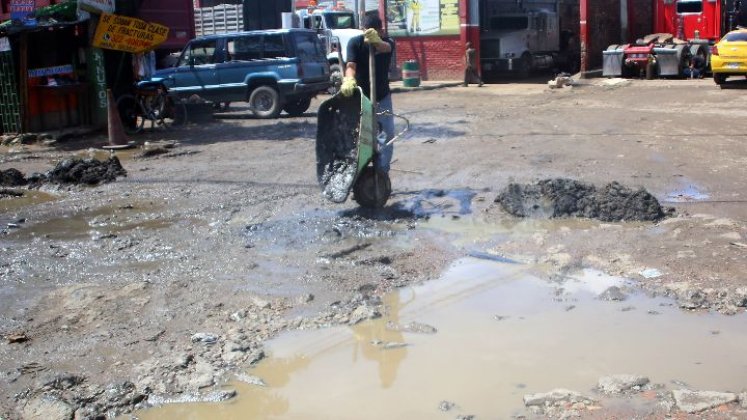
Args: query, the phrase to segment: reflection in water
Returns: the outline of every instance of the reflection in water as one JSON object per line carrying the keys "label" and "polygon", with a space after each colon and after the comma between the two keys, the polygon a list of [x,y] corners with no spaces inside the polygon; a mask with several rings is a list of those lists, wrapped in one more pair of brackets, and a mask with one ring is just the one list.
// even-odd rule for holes
{"label": "reflection in water", "polygon": [[[351,327],[339,327],[310,332],[294,332],[267,343],[269,357],[249,372],[265,380],[267,387],[235,383],[239,398],[222,404],[195,404],[165,407],[137,415],[142,419],[178,418],[201,419],[425,419],[444,418],[437,405],[444,400],[455,402],[458,406],[445,415],[449,417],[472,414],[480,418],[509,418],[524,415],[522,395],[564,388],[585,392],[591,389],[601,376],[622,373],[644,374],[671,391],[673,381],[689,383],[693,388],[720,391],[742,389],[747,371],[742,355],[747,342],[745,315],[726,317],[716,314],[688,314],[664,298],[652,298],[632,292],[624,302],[608,302],[596,297],[611,286],[625,287],[625,280],[586,270],[551,283],[528,274],[535,267],[467,258],[455,264],[441,279],[393,293],[385,301],[387,309],[383,318]],[[387,320],[400,326],[414,321],[437,327],[437,334],[420,334],[387,330]],[[385,348],[385,343],[408,343],[407,348]]]}
{"label": "reflection in water", "polygon": [[[387,322],[383,318],[369,322],[362,323],[352,327],[356,344],[353,348],[353,363],[357,363],[359,350],[365,358],[378,364],[378,370],[381,387],[386,389],[391,387],[396,380],[398,368],[407,355],[406,346],[387,349],[383,347],[388,343],[396,344],[405,342],[404,336],[402,332],[388,330],[386,326]],[[400,298],[399,294],[392,294],[387,300],[388,320],[399,325]]]}

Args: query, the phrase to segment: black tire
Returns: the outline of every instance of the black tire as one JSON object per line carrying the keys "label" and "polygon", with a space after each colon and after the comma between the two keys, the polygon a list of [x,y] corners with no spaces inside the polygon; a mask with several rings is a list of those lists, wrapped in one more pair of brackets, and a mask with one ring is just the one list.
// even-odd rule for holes
{"label": "black tire", "polygon": [[338,64],[334,64],[330,66],[330,77],[331,85],[328,89],[328,93],[332,94],[332,95],[336,94],[339,90],[341,86],[343,80],[344,74],[342,66]]}
{"label": "black tire", "polygon": [[142,106],[133,95],[126,94],[119,97],[116,102],[117,110],[124,129],[127,134],[132,135],[141,132],[143,128],[145,119],[144,117],[145,111]]}
{"label": "black tire", "polygon": [[388,174],[379,170],[375,170],[373,166],[368,166],[362,172],[353,187],[354,199],[361,207],[374,209],[384,207],[391,194],[391,183]]}
{"label": "black tire", "polygon": [[159,116],[158,122],[161,126],[166,128],[173,127],[180,127],[186,125],[187,121],[187,113],[186,106],[182,100],[176,96],[170,94],[165,97],[163,109]]}
{"label": "black tire", "polygon": [[311,98],[301,98],[303,99],[293,100],[285,104],[284,107],[285,112],[294,117],[302,116],[309,108],[311,103]]}
{"label": "black tire", "polygon": [[714,82],[718,85],[722,85],[726,81],[727,75],[722,73],[713,73]]}
{"label": "black tire", "polygon": [[282,110],[279,93],[274,87],[264,85],[266,86],[259,86],[253,90],[249,98],[249,104],[255,116],[259,118],[266,119],[277,118]]}

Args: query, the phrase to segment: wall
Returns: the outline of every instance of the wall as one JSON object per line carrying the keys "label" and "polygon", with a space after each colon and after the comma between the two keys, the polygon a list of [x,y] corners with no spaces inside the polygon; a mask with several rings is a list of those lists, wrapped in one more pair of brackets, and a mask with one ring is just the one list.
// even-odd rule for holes
{"label": "wall", "polygon": [[459,36],[425,37],[406,37],[396,38],[396,45],[397,67],[401,69],[403,61],[414,60],[419,62],[422,80],[459,80],[463,78],[464,72],[463,56],[464,52],[464,46]]}
{"label": "wall", "polygon": [[620,17],[620,0],[589,0],[589,68],[600,68],[602,63],[602,53],[609,45],[630,43],[652,32],[653,13],[651,0],[628,0],[630,16],[629,17],[631,25],[629,29],[630,34],[628,39],[622,39]]}

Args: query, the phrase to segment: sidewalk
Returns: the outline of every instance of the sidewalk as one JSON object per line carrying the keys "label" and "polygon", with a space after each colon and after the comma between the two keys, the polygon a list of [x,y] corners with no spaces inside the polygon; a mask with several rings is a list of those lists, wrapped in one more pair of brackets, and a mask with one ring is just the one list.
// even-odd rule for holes
{"label": "sidewalk", "polygon": [[398,93],[415,91],[439,89],[449,87],[453,87],[461,85],[464,82],[460,81],[421,81],[420,87],[404,87],[402,81],[391,81],[390,84],[390,88],[392,93]]}

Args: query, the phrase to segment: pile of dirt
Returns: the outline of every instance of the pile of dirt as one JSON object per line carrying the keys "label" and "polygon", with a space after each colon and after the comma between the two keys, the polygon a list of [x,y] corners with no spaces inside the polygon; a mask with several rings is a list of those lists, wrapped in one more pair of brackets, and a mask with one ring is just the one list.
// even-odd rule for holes
{"label": "pile of dirt", "polygon": [[665,213],[657,199],[643,188],[635,190],[613,182],[600,189],[592,185],[569,179],[558,178],[542,180],[535,184],[510,184],[495,200],[510,214],[521,217],[545,218],[576,217],[592,218],[604,221],[655,221],[665,217]]}
{"label": "pile of dirt", "polygon": [[21,172],[14,168],[0,172],[0,186],[12,187],[31,184],[33,186],[43,183],[76,184],[96,185],[114,181],[118,177],[127,175],[118,158],[114,156],[106,160],[72,158],[61,161],[51,170],[45,174],[33,174],[27,178]]}
{"label": "pile of dirt", "polygon": [[100,161],[96,159],[67,159],[60,162],[50,171],[46,175],[48,182],[67,184],[79,184],[96,185],[101,183],[112,182],[119,176],[126,176],[127,172],[122,166],[118,158],[114,156],[104,161]]}
{"label": "pile of dirt", "polygon": [[0,186],[11,187],[27,185],[27,181],[23,174],[18,170],[14,168],[9,169],[4,171],[0,170]]}

